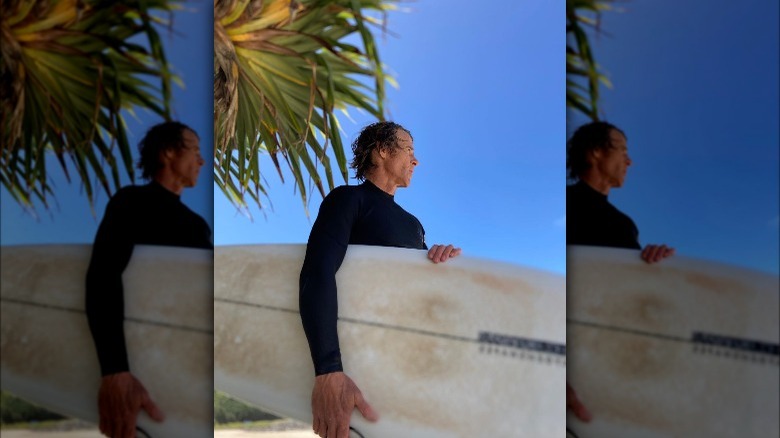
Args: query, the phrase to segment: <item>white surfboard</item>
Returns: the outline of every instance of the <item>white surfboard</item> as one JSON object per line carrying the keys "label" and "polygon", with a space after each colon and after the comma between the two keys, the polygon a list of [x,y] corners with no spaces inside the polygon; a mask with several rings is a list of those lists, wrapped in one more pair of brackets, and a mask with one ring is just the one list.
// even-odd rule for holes
{"label": "white surfboard", "polygon": [[639,251],[569,246],[567,251],[568,315],[568,380],[593,415],[592,423],[584,424],[568,415],[568,428],[578,438],[641,437],[780,437],[778,422],[780,412],[780,367],[778,363],[779,277],[738,267],[677,256],[649,265],[640,260]]}
{"label": "white surfboard", "polygon": [[[213,252],[204,250],[143,246],[137,246],[123,277],[125,292],[125,330],[131,370],[144,385],[167,418],[163,423],[155,423],[144,413],[139,415],[138,425],[152,437],[213,437],[213,312]],[[2,389],[61,414],[98,423],[97,397],[100,380],[99,364],[84,312],[85,278],[91,250],[88,245],[32,246],[2,247],[2,282],[0,297],[0,369],[2,373]]]}
{"label": "white surfboard", "polygon": [[[559,437],[565,434],[565,277],[511,265],[461,256],[438,266],[427,260],[425,251],[351,245],[337,276],[339,308],[338,330],[344,368],[381,417],[378,423],[368,423],[355,410],[351,424],[359,435],[367,438],[400,437]],[[278,414],[310,422],[314,371],[298,310],[298,281],[306,245],[260,245],[215,247],[215,388]]]}

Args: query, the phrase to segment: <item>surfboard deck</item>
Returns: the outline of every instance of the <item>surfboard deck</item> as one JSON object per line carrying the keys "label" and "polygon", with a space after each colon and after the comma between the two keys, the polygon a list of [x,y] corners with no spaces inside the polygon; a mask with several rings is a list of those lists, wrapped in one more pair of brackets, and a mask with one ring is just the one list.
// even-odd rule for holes
{"label": "surfboard deck", "polygon": [[[563,276],[462,256],[436,266],[429,261],[424,251],[351,245],[337,276],[339,308],[338,328],[344,368],[381,417],[378,423],[368,423],[355,411],[351,424],[363,437],[463,437],[486,436],[517,437],[564,436],[565,415],[565,282]],[[280,415],[310,422],[314,370],[298,310],[298,280],[306,245],[259,245],[215,247],[215,313],[214,376],[215,388]]]}
{"label": "surfboard deck", "polygon": [[[167,418],[163,423],[154,423],[144,412],[139,415],[138,425],[153,437],[213,437],[213,255],[212,251],[163,247],[137,246],[123,277],[125,292],[125,331],[131,371],[143,384]],[[2,284],[0,296],[0,365],[3,389],[58,413],[98,423],[97,397],[100,380],[99,365],[84,311],[85,280],[91,249],[89,245],[2,246]]]}
{"label": "surfboard deck", "polygon": [[779,436],[778,416],[780,411],[780,368],[778,361],[779,314],[778,277],[738,267],[677,256],[649,265],[639,259],[639,251],[604,248],[569,246],[567,250],[567,306],[568,380],[594,416],[592,423],[583,424],[568,413],[568,427],[579,438],[602,437],[758,437]]}

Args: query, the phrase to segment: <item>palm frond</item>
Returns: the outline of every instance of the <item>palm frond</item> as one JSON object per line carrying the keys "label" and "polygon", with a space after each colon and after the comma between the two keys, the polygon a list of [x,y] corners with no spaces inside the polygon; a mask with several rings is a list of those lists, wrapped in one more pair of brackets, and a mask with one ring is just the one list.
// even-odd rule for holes
{"label": "palm frond", "polygon": [[[86,194],[92,203],[97,187],[109,194],[120,187],[120,167],[133,181],[135,176],[131,150],[121,111],[139,107],[147,108],[165,119],[170,118],[171,75],[155,25],[166,24],[166,18],[159,13],[169,13],[178,6],[170,0],[132,0],[120,2],[105,0],[67,0],[35,1],[3,0],[0,5],[3,11],[0,97],[2,101],[2,151],[0,155],[0,181],[13,198],[24,207],[32,209],[36,200],[48,207],[47,201],[54,196],[47,174],[46,157],[53,153],[69,181],[73,170],[83,185]],[[134,42],[140,37],[148,43],[146,47]]]}
{"label": "palm frond", "polygon": [[[247,194],[262,208],[261,198],[268,197],[259,163],[261,157],[268,156],[283,182],[283,166],[290,171],[305,208],[308,199],[307,176],[322,196],[334,186],[333,172],[337,170],[347,182],[347,162],[336,112],[351,107],[359,108],[380,120],[384,118],[384,84],[387,79],[369,26],[384,26],[384,14],[395,7],[390,0],[215,0],[215,75],[214,88],[215,150],[214,179],[227,198],[239,208],[247,207]],[[326,153],[330,148],[336,160],[335,167]],[[348,42],[356,38],[360,41],[359,47]]]}
{"label": "palm frond", "polygon": [[599,90],[600,83],[611,88],[611,84],[598,64],[594,60],[588,35],[588,29],[599,32],[600,18],[603,11],[613,10],[611,4],[614,0],[567,0],[567,16],[566,31],[567,35],[566,58],[567,89],[566,96],[567,107],[583,114],[594,121],[599,120],[600,109],[599,104],[600,95]]}

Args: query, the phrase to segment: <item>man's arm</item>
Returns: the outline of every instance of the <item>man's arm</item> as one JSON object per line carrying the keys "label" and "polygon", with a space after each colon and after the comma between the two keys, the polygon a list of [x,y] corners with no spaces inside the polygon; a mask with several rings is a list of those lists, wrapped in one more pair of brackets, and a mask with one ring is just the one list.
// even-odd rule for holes
{"label": "man's arm", "polygon": [[304,330],[308,341],[316,375],[312,396],[313,431],[322,437],[347,437],[349,432],[349,420],[353,410],[356,406],[363,416],[370,421],[376,421],[378,416],[364,399],[356,384],[343,372],[337,330],[338,305],[335,275],[344,259],[353,225],[358,213],[358,201],[346,191],[336,189],[324,199],[309,238],[306,255],[300,276],[299,307]]}
{"label": "man's arm", "polygon": [[300,274],[299,305],[302,322],[308,341],[316,375],[342,371],[342,367],[337,330],[337,320],[338,314],[337,291],[335,276],[345,256],[353,223],[357,214],[357,204],[346,191],[333,190],[323,201],[309,237],[304,263]]}
{"label": "man's arm", "polygon": [[129,371],[123,326],[124,316],[124,307],[123,288],[121,276],[129,261],[133,251],[133,243],[132,228],[128,226],[132,214],[121,195],[117,195],[110,201],[98,230],[92,250],[92,254],[86,278],[86,314],[99,359],[102,376]]}
{"label": "man's arm", "polygon": [[161,421],[165,418],[159,408],[153,403],[143,385],[130,373],[123,326],[124,318],[124,296],[121,276],[131,257],[134,245],[133,206],[119,193],[109,203],[96,236],[86,280],[86,314],[99,359],[102,378],[98,395],[99,425],[100,431],[107,436],[122,438],[131,438],[135,436],[135,425],[139,410],[144,408],[155,421]]}

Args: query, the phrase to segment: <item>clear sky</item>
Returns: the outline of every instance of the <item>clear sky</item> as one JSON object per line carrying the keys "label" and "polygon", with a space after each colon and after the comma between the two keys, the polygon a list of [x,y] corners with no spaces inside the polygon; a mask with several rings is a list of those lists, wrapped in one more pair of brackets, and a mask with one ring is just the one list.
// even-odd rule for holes
{"label": "clear sky", "polygon": [[[377,36],[381,56],[399,82],[399,89],[388,88],[389,118],[411,130],[419,163],[410,187],[396,191],[396,202],[420,219],[425,229],[427,243],[451,243],[463,247],[464,254],[514,263],[560,273],[565,273],[565,85],[565,3],[540,0],[499,3],[475,7],[474,2],[461,1],[421,1],[402,4],[408,11],[390,13],[388,28],[394,35]],[[284,185],[267,159],[264,169],[273,207],[264,212],[251,208],[253,221],[241,214],[215,189],[215,244],[305,243],[322,199],[318,193],[312,197],[308,218],[287,172]],[[370,119],[354,110],[349,111],[354,123],[341,116],[345,140],[350,143]],[[349,184],[356,184],[354,174],[351,170]],[[337,185],[345,184],[340,175],[336,177]]]}
{"label": "clear sky", "polygon": [[[604,91],[603,105],[607,119],[626,130],[633,162],[624,187],[609,194],[612,202],[637,222],[641,243],[669,243],[684,255],[717,260],[778,273],[779,148],[778,2],[757,0],[743,2],[707,1],[635,0],[617,3],[623,12],[606,12],[602,26],[608,33],[593,40],[597,59],[609,73],[615,89]],[[413,131],[420,164],[410,188],[398,190],[396,201],[422,221],[429,241],[462,245],[465,253],[565,273],[564,142],[564,5],[540,0],[502,3],[500,7],[476,7],[464,1],[442,3],[429,0],[403,4],[409,11],[389,14],[389,28],[394,35],[378,36],[381,57],[398,79],[400,89],[387,89],[390,117]],[[252,208],[253,221],[238,213],[218,192],[213,191],[210,162],[204,166],[197,189],[185,190],[184,201],[216,227],[215,244],[305,242],[321,198],[314,193],[307,217],[288,177],[283,185],[266,159],[265,169],[273,207],[264,213]],[[212,130],[212,1],[194,0],[175,16],[176,35],[161,31],[169,58],[186,83],[186,90],[174,88],[175,116],[199,131],[204,155],[210,161]],[[107,196],[100,194],[94,217],[77,181],[68,184],[53,164],[50,168],[59,206],[35,219],[16,206],[4,190],[0,190],[2,244],[92,242]],[[127,117],[133,145],[157,119],[141,112],[137,120]],[[351,141],[369,118],[351,109],[352,122],[342,116],[345,141]]]}
{"label": "clear sky", "polygon": [[[628,135],[629,156],[633,159],[624,187],[610,191],[611,202],[634,219],[639,229],[641,244],[666,243],[677,248],[678,254],[721,261],[777,274],[780,269],[778,260],[780,131],[780,34],[780,5],[777,1],[751,0],[736,2],[721,0],[634,0],[617,4],[622,12],[604,12],[601,27],[607,33],[593,40],[595,56],[613,82],[613,90],[604,90],[602,103],[607,120],[622,128]],[[580,120],[570,123],[569,130],[579,125]]]}
{"label": "clear sky", "polygon": [[[202,168],[197,187],[185,190],[181,199],[193,210],[205,218],[213,228],[213,212],[212,167],[213,109],[213,2],[206,0],[188,0],[181,11],[174,13],[174,33],[165,28],[158,29],[169,61],[186,86],[185,90],[174,85],[173,96],[174,117],[196,130],[200,136],[202,153],[207,162]],[[33,217],[16,204],[4,188],[0,188],[0,200],[2,204],[0,228],[0,240],[3,245],[41,243],[91,243],[103,214],[108,197],[102,192],[98,195],[94,215],[78,180],[68,183],[55,160],[51,159],[46,164],[57,200],[50,212],[38,207],[38,219]],[[136,111],[135,116],[126,115],[130,143],[135,146],[151,126],[162,121],[157,115],[146,111]],[[129,183],[129,179],[121,173],[124,183]],[[138,172],[137,183],[143,183]]]}

